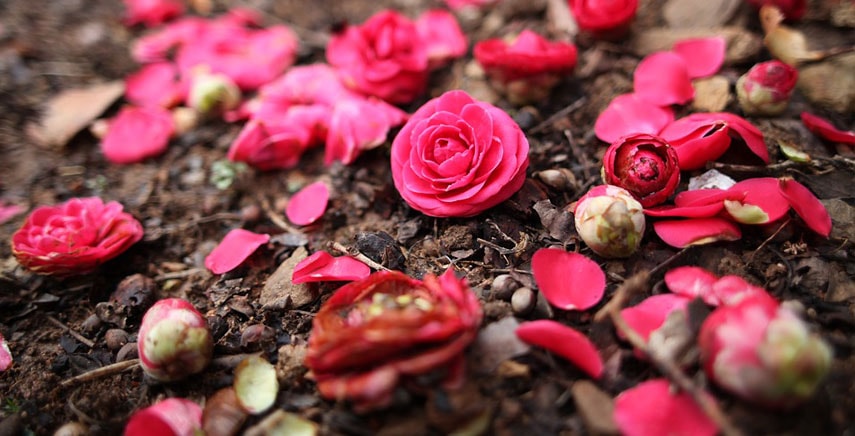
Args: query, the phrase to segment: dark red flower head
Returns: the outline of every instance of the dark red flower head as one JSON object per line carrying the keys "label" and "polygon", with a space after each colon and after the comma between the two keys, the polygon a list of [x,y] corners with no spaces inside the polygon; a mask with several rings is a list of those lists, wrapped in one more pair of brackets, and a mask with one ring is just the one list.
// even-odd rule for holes
{"label": "dark red flower head", "polygon": [[657,136],[646,134],[631,134],[618,139],[608,148],[604,157],[603,176],[605,183],[622,187],[634,195],[645,208],[661,203],[671,195],[676,189],[680,179],[680,170],[676,151],[666,142]]}

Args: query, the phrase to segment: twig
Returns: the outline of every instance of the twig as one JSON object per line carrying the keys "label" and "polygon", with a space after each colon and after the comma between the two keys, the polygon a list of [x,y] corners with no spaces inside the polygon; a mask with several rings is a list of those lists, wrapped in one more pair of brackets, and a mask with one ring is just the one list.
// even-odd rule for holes
{"label": "twig", "polygon": [[288,233],[295,234],[302,234],[302,232],[292,226],[282,219],[276,211],[274,211],[268,199],[263,196],[259,196],[262,209],[264,210],[270,220],[277,226]]}
{"label": "twig", "polygon": [[356,259],[364,263],[370,267],[376,270],[383,270],[388,271],[388,268],[380,264],[369,258],[357,250],[355,247],[351,248],[346,247],[340,243],[334,241],[330,243],[330,247],[335,250],[350,255]]}
{"label": "twig", "polygon": [[766,239],[754,250],[749,258],[747,263],[749,264],[753,263],[753,260],[756,254],[762,249],[774,238],[791,222],[791,218],[787,218],[787,220],[782,223],[775,232]]}
{"label": "twig", "polygon": [[79,333],[57,319],[50,315],[46,315],[46,317],[51,323],[64,330],[80,342],[90,348],[94,348],[95,344],[93,341],[85,337]]}
{"label": "twig", "polygon": [[125,361],[119,362],[101,367],[65,380],[60,383],[60,386],[65,387],[81,382],[85,382],[112,375],[117,374],[131,368],[135,367],[139,363],[139,359],[132,359]]}
{"label": "twig", "polygon": [[161,274],[153,278],[154,282],[159,282],[176,279],[181,279],[186,278],[194,274],[199,273],[206,270],[203,268],[190,268],[185,270],[166,273]]}
{"label": "twig", "polygon": [[586,103],[587,99],[586,97],[581,97],[569,105],[556,112],[540,123],[532,128],[527,132],[530,134],[536,134],[548,127],[559,119],[565,117],[580,108]]}
{"label": "twig", "polygon": [[649,271],[650,276],[653,276],[659,273],[663,269],[668,267],[677,259],[685,254],[689,250],[694,246],[690,245],[685,247],[667,259],[663,262],[657,265],[656,267]]}

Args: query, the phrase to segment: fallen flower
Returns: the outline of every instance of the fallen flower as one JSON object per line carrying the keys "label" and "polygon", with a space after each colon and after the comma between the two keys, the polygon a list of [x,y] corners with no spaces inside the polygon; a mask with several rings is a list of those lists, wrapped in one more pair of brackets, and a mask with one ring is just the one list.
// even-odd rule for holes
{"label": "fallen flower", "polygon": [[201,372],[211,360],[213,349],[213,339],[204,316],[188,301],[178,298],[168,298],[156,302],[144,315],[138,334],[138,352],[142,369],[146,374],[155,379],[166,382],[179,380],[187,376]]}
{"label": "fallen flower", "polygon": [[13,362],[13,357],[7,342],[0,332],[0,372],[4,371],[10,367]]}
{"label": "fallen flower", "polygon": [[104,155],[111,163],[126,164],[141,162],[147,158],[157,156],[166,151],[170,139],[175,132],[176,127],[171,111],[158,106],[139,107],[127,106],[120,110],[118,114],[109,121],[107,132],[101,142],[101,149]]}
{"label": "fallen flower", "polygon": [[645,218],[643,212],[643,206],[626,190],[617,186],[601,185],[592,188],[582,197],[577,202],[573,211],[575,226],[578,234],[593,251],[601,256],[609,258],[627,257],[636,251],[640,245],[645,229]]}
{"label": "fallen flower", "polygon": [[232,270],[237,267],[242,263],[261,246],[267,243],[271,236],[267,234],[259,234],[243,229],[231,229],[226,235],[220,243],[205,258],[205,267],[215,274],[221,274]]}
{"label": "fallen flower", "polygon": [[692,218],[694,219],[657,221],[653,225],[655,233],[667,244],[673,247],[682,248],[692,245],[703,245],[723,240],[728,241],[733,241],[741,238],[741,232],[738,226],[731,221],[719,218]]}
{"label": "fallen flower", "polygon": [[202,429],[202,408],[194,402],[183,398],[167,398],[133,414],[126,425],[124,432],[125,436],[167,435],[176,436],[192,436]]}
{"label": "fallen flower", "polygon": [[674,113],[672,109],[647,102],[641,99],[635,94],[624,94],[614,98],[599,116],[595,122],[594,130],[597,137],[604,142],[611,143],[626,135],[635,133],[655,135],[674,122]]}
{"label": "fallen flower", "polygon": [[649,207],[662,203],[675,192],[680,180],[680,170],[677,152],[664,140],[657,136],[646,134],[631,134],[620,138],[612,143],[607,150],[603,158],[603,178],[605,183],[623,188],[629,192],[640,202],[643,207]]}
{"label": "fallen flower", "polygon": [[125,99],[137,106],[158,106],[166,108],[171,108],[184,100],[187,93],[187,83],[180,80],[179,73],[175,65],[169,62],[156,62],[142,66],[137,72],[128,75],[125,79]]}
{"label": "fallen flower", "polygon": [[422,282],[395,271],[382,271],[338,289],[321,307],[314,319],[305,362],[317,384],[321,396],[331,399],[353,401],[357,412],[385,407],[391,402],[394,389],[403,378],[419,384],[418,376],[434,373],[442,378],[427,377],[434,385],[438,379],[448,388],[459,387],[463,381],[463,350],[475,339],[482,316],[478,299],[463,279],[458,279],[450,268],[440,278],[428,273]]}
{"label": "fallen flower", "polygon": [[515,331],[518,338],[528,344],[544,348],[568,360],[589,376],[598,380],[603,374],[603,361],[593,343],[583,334],[567,326],[551,320],[537,320],[535,321],[521,323]]}
{"label": "fallen flower", "polygon": [[473,216],[506,200],[523,186],[529,161],[528,156],[529,144],[521,129],[506,112],[485,102],[477,101],[463,91],[456,90],[447,92],[427,102],[412,115],[393,141],[391,163],[394,185],[405,201],[412,207],[428,215],[438,217],[464,217]]}
{"label": "fallen flower", "polygon": [[334,257],[325,251],[319,251],[300,261],[295,267],[292,274],[292,283],[297,284],[310,282],[329,281],[349,281],[366,279],[371,273],[370,268],[365,264],[349,256],[344,256]]}
{"label": "fallen flower", "polygon": [[790,96],[796,85],[798,77],[798,70],[791,66],[777,60],[772,60],[754,65],[750,70],[739,78],[736,83],[736,88],[739,104],[743,111],[748,115],[775,116],[784,112],[789,102]]}
{"label": "fallen flower", "polygon": [[673,52],[663,51],[648,55],[636,67],[633,77],[633,85],[635,93],[639,98],[649,103],[661,106],[666,106],[674,104],[685,104],[694,98],[694,89],[690,79],[688,67],[683,57]]}
{"label": "fallen flower", "polygon": [[141,23],[148,27],[154,27],[184,13],[184,3],[180,0],[124,0],[125,9],[125,15],[122,22],[129,27]]}
{"label": "fallen flower", "polygon": [[550,304],[558,308],[566,310],[587,310],[601,301],[606,287],[606,279],[605,274],[596,262],[581,254],[565,251],[560,249],[544,248],[536,251],[532,257],[532,272],[539,289]]}
{"label": "fallen flower", "polygon": [[714,436],[718,431],[716,424],[708,417],[704,413],[687,392],[673,393],[667,379],[653,379],[639,384],[619,394],[615,401],[614,419],[623,435],[630,436],[659,436],[663,435],[698,436]]}
{"label": "fallen flower", "polygon": [[786,198],[790,205],[810,229],[824,237],[828,238],[831,232],[832,226],[832,220],[826,208],[812,192],[806,187],[797,181],[789,177],[784,177],[779,179],[779,189],[784,198]]}
{"label": "fallen flower", "polygon": [[446,11],[439,9],[433,9],[422,13],[415,22],[418,33],[421,39],[425,44],[429,63],[429,69],[432,70],[443,66],[450,61],[465,55],[469,44],[465,35],[453,15]]}
{"label": "fallen flower", "polygon": [[672,48],[672,51],[684,59],[688,70],[689,77],[692,79],[710,76],[718,72],[725,60],[726,48],[726,40],[722,37],[711,37],[707,38],[695,38],[687,39],[676,42]]}
{"label": "fallen flower", "polygon": [[325,182],[317,181],[304,187],[290,198],[286,207],[285,213],[289,220],[294,224],[302,226],[309,225],[321,218],[326,210],[329,198],[329,191]]}
{"label": "fallen flower", "polygon": [[852,145],[855,145],[855,131],[845,131],[838,129],[829,121],[821,117],[803,111],[800,116],[803,123],[810,131],[822,139],[829,141]]}
{"label": "fallen flower", "polygon": [[36,273],[61,276],[84,274],[94,270],[103,263],[119,255],[143,237],[143,226],[130,214],[123,212],[123,205],[112,201],[105,204],[98,196],[87,198],[73,198],[59,205],[38,207],[27,217],[24,223],[11,237],[13,255],[23,267]]}
{"label": "fallen flower", "polygon": [[591,34],[594,38],[608,40],[618,40],[625,36],[636,13],[638,6],[638,0],[601,1],[595,0],[568,0],[571,10],[580,29]]}

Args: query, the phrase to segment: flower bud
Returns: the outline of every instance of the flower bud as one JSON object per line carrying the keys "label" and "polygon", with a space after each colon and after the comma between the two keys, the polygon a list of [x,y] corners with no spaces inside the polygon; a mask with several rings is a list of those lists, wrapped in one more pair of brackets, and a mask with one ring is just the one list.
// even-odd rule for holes
{"label": "flower bud", "polygon": [[213,348],[212,336],[204,317],[186,300],[175,298],[169,298],[157,302],[148,310],[143,318],[139,333],[138,350],[141,366],[146,374],[160,381],[174,381],[202,371],[211,360]]}
{"label": "flower bud", "polygon": [[831,348],[818,335],[809,331],[807,326],[787,304],[780,304],[768,295],[757,295],[743,300],[734,305],[721,306],[706,319],[701,329],[699,341],[705,371],[717,384],[747,400],[772,407],[793,407],[811,396],[829,370],[832,358]]}
{"label": "flower bud", "polygon": [[680,179],[680,169],[676,150],[660,137],[647,134],[632,134],[621,137],[610,145],[603,158],[603,179],[606,184],[618,186],[627,190],[640,202],[643,207],[649,207],[664,202],[676,189]]}
{"label": "flower bud", "polygon": [[601,256],[609,258],[628,257],[639,247],[645,228],[645,219],[642,205],[626,190],[617,186],[601,185],[593,188],[577,202],[575,209],[575,226],[579,235],[592,250]]}
{"label": "flower bud", "polygon": [[737,80],[736,87],[739,103],[743,111],[749,115],[758,115],[773,116],[781,114],[786,108],[791,94],[796,84],[798,77],[798,71],[793,67],[777,60],[773,60],[757,64]]}
{"label": "flower bud", "polygon": [[215,74],[197,71],[193,73],[192,85],[190,89],[187,101],[188,106],[203,114],[208,114],[221,113],[236,108],[239,104],[241,100],[241,91],[231,78],[222,74]]}

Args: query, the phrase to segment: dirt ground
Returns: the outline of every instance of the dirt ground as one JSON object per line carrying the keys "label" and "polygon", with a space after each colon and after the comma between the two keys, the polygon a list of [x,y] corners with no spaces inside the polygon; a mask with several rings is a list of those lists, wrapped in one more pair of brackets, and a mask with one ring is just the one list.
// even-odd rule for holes
{"label": "dirt ground", "polygon": [[[181,396],[200,402],[232,381],[233,361],[245,353],[261,352],[278,366],[283,383],[276,406],[319,423],[324,434],[443,434],[450,424],[488,411],[489,434],[511,435],[590,434],[572,393],[584,374],[537,348],[491,369],[477,351],[469,350],[469,379],[462,393],[401,394],[390,411],[358,415],[347,406],[321,399],[294,359],[308,337],[313,315],[337,284],[320,285],[303,306],[267,310],[258,302],[262,288],[277,266],[299,247],[328,251],[332,242],[355,248],[383,265],[419,277],[455,265],[481,297],[485,313],[484,328],[514,314],[520,319],[554,318],[587,333],[607,361],[607,375],[595,385],[610,397],[658,373],[615,337],[611,324],[592,322],[591,313],[553,311],[542,301],[526,314],[515,314],[508,294],[491,289],[492,278],[505,273],[534,288],[529,261],[534,250],[554,245],[590,254],[561,210],[598,182],[603,147],[593,135],[594,119],[613,97],[631,89],[631,73],[641,57],[629,44],[608,44],[579,38],[580,60],[576,75],[563,81],[546,102],[518,109],[496,96],[482,80],[467,74],[471,53],[432,75],[430,93],[404,109],[412,111],[431,96],[460,87],[507,110],[527,133],[531,146],[529,178],[521,191],[504,204],[472,219],[433,219],[408,208],[391,185],[388,145],[364,154],[352,165],[324,167],[321,148],[308,152],[298,169],[272,172],[247,171],[229,188],[220,191],[209,180],[213,163],[222,159],[241,126],[212,120],[174,140],[165,156],[122,167],[106,162],[90,132],[80,132],[66,147],[49,149],[35,145],[24,132],[27,123],[38,119],[44,101],[63,90],[121,78],[138,68],[129,56],[129,43],[143,31],[121,25],[122,5],[118,0],[0,1],[0,193],[4,199],[34,207],[84,195],[120,201],[145,227],[145,239],[93,274],[62,281],[30,274],[16,265],[7,242],[0,245],[0,330],[8,341],[16,363],[0,375],[0,434],[50,434],[66,422],[84,422],[93,434],[119,434],[131,413],[165,396]],[[802,302],[808,320],[833,347],[835,357],[829,378],[812,400],[787,414],[754,407],[712,387],[726,414],[747,434],[855,434],[855,250],[852,245],[855,161],[812,136],[797,120],[802,109],[821,114],[847,130],[855,127],[854,114],[814,103],[798,91],[788,111],[778,118],[752,120],[766,134],[773,161],[769,167],[737,164],[741,156],[728,156],[717,168],[736,178],[791,175],[811,188],[825,203],[835,219],[835,231],[828,240],[813,235],[795,220],[784,229],[747,229],[741,241],[689,248],[672,260],[673,265],[700,265],[720,274],[738,274],[769,289],[778,298]],[[128,358],[128,348],[106,342],[106,331],[121,327],[135,340],[140,313],[96,323],[96,304],[107,302],[121,280],[135,273],[152,278],[154,285],[134,292],[186,297],[207,316],[215,337],[215,363],[203,373],[176,384],[155,384],[138,368],[92,380],[62,384],[76,375]],[[441,2],[413,0],[379,1],[337,0],[251,0],[246,2],[215,0],[215,12],[239,4],[263,10],[266,24],[287,23],[302,37],[299,64],[323,60],[323,40],[329,29],[345,21],[359,23],[387,5],[412,16]],[[502,2],[488,15],[460,20],[471,42],[531,28],[546,33],[552,24],[543,1]],[[238,226],[276,236],[242,268],[216,277],[203,268],[203,258],[229,230]],[[299,186],[323,179],[333,188],[329,210],[319,224],[289,234],[275,224],[283,203]],[[652,269],[678,253],[649,230],[640,251],[625,261],[597,259],[609,275],[609,294],[622,279],[639,270]],[[820,47],[855,45],[853,28],[830,28],[826,15],[813,10],[801,26]],[[663,1],[643,2],[633,30],[634,37],[665,24]],[[777,138],[800,144],[814,159],[811,164],[789,165],[775,146]],[[759,48],[746,59],[725,66],[720,74],[732,82],[755,62],[769,57]],[[759,24],[747,5],[738,5],[731,23],[760,36]],[[24,220],[24,214],[0,226],[0,241],[7,241]],[[540,176],[544,170],[569,168],[573,179],[560,182]],[[545,199],[559,213],[548,220],[532,206]],[[653,275],[652,290],[661,289],[662,270]],[[733,100],[726,109],[739,113]],[[688,372],[700,379],[697,366]]]}

